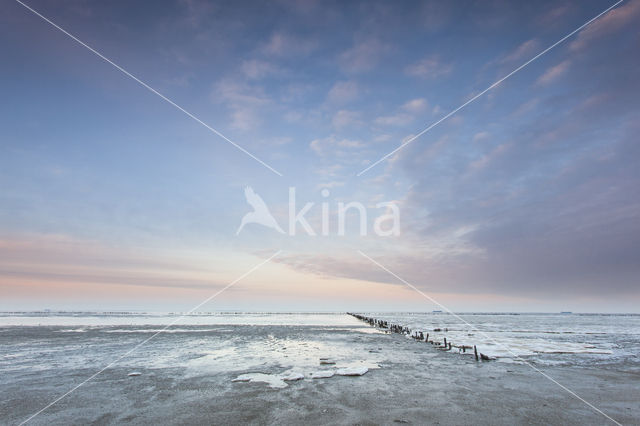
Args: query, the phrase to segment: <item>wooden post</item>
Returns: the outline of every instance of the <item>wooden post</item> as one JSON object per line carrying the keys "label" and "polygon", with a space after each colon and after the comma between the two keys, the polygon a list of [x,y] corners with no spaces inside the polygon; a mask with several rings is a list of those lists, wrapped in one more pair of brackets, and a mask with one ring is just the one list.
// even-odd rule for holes
{"label": "wooden post", "polygon": [[479,359],[477,349],[475,344],[474,347],[474,352],[476,361],[480,360]]}

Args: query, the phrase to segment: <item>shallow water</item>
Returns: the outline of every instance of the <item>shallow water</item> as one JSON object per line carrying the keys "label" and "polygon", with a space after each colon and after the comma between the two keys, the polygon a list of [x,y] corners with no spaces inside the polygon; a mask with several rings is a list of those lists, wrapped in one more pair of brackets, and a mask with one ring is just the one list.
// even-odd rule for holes
{"label": "shallow water", "polygon": [[155,313],[117,312],[111,313],[88,312],[0,312],[0,327],[13,326],[81,326],[71,331],[83,331],[83,327],[121,325],[150,325],[165,326],[173,323],[172,330],[182,325],[289,325],[346,326],[353,325],[360,327],[361,323],[342,313],[266,313],[220,312],[196,313],[185,315],[181,313]]}
{"label": "shallow water", "polygon": [[[380,361],[375,352],[361,351],[350,344],[359,334],[384,332],[343,313],[255,313],[225,312],[192,314],[183,317],[178,313],[21,312],[0,314],[0,368],[6,371],[32,371],[58,366],[71,366],[99,360],[106,361],[123,353],[146,339],[152,338],[153,344],[147,344],[120,362],[151,368],[180,366],[195,374],[205,371],[252,370],[268,373],[297,369],[309,373],[319,366],[319,357],[331,357],[338,361],[335,368],[359,366],[376,367]],[[446,313],[368,313],[363,314],[430,334],[428,338],[441,343],[445,338],[455,346],[477,346],[479,352],[510,363],[520,357],[543,364],[614,364],[624,369],[638,370],[640,363],[640,315],[564,314],[458,314],[459,318]],[[274,326],[283,328],[283,332],[273,334]]]}
{"label": "shallow water", "polygon": [[[249,314],[225,313],[190,315],[181,319],[177,314],[117,314],[19,313],[0,316],[0,370],[8,372],[31,372],[59,368],[74,368],[80,366],[93,366],[97,368],[117,360],[119,365],[128,366],[134,370],[147,369],[180,368],[189,376],[241,371],[265,374],[281,374],[288,371],[301,372],[308,376],[321,368],[321,358],[330,358],[334,363],[329,367],[334,369],[356,367],[378,368],[380,356],[353,344],[361,336],[380,332],[345,314]],[[137,345],[141,346],[122,359],[117,359]]]}
{"label": "shallow water", "polygon": [[586,314],[506,314],[464,313],[453,315],[446,313],[381,313],[369,312],[364,315],[408,327],[414,331],[429,333],[429,340],[443,342],[445,338],[454,345],[477,346],[479,352],[507,362],[520,357],[546,364],[570,363],[638,363],[640,352],[640,315]]}

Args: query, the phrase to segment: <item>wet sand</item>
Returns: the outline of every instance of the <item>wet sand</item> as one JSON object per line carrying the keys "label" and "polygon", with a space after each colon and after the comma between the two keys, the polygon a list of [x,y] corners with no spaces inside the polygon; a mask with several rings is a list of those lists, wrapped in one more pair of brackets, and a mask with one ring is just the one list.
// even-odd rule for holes
{"label": "wet sand", "polygon": [[[472,358],[440,351],[430,345],[395,334],[379,334],[355,327],[271,326],[235,326],[159,335],[130,357],[104,372],[32,420],[30,424],[48,425],[79,424],[376,424],[613,424],[607,419],[527,365],[501,362],[476,362]],[[56,327],[24,327],[5,329],[0,335],[4,360],[0,383],[2,390],[0,417],[2,424],[18,424],[59,396],[87,378],[138,342],[149,336],[149,332],[131,333],[92,331],[81,333],[62,332]],[[622,424],[640,424],[640,375],[637,369],[624,366],[591,367],[565,365],[539,368]],[[363,376],[309,379],[310,373],[326,368],[317,362],[319,354],[326,354],[342,362],[378,364]],[[293,366],[308,377],[280,389],[271,389],[264,383],[231,382],[238,375],[257,372],[277,374],[290,370]],[[141,372],[140,376],[128,377],[132,371]]]}

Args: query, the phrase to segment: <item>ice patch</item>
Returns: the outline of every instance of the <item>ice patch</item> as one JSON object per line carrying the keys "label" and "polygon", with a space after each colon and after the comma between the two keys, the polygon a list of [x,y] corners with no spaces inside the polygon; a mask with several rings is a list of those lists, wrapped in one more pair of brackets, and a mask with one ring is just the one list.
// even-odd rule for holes
{"label": "ice patch", "polygon": [[282,380],[287,381],[295,381],[304,379],[304,374],[296,372],[290,372],[292,373],[284,374],[285,375],[281,376]]}
{"label": "ice patch", "polygon": [[329,378],[333,376],[334,376],[335,372],[331,370],[321,370],[312,373],[311,376],[312,379],[325,378]]}
{"label": "ice patch", "polygon": [[[190,329],[186,328],[168,328],[166,327],[157,329],[156,328],[136,329],[116,329],[100,330],[101,332],[108,333],[164,333],[168,334],[179,333],[202,333],[215,332],[220,331],[220,329],[212,328],[205,329],[203,328],[194,328]],[[60,330],[63,331],[87,331],[85,330]]]}
{"label": "ice patch", "polygon": [[361,376],[367,373],[369,368],[365,367],[347,367],[349,368],[344,368],[336,370],[336,374],[343,376]]}
{"label": "ice patch", "polygon": [[127,375],[130,377],[140,376],[143,373],[139,372],[132,372]]}
{"label": "ice patch", "polygon": [[269,374],[259,373],[249,373],[247,374],[243,374],[232,380],[232,382],[258,382],[267,383],[269,387],[274,388],[283,388],[288,386],[283,379],[278,376]]}

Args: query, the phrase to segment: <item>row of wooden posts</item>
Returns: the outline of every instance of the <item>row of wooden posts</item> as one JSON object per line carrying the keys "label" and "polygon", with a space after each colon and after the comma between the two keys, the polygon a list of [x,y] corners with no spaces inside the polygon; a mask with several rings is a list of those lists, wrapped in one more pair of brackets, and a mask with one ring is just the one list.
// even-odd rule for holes
{"label": "row of wooden posts", "polygon": [[[438,347],[442,350],[449,351],[453,348],[457,348],[459,352],[464,353],[468,350],[473,349],[476,361],[482,360],[484,361],[488,361],[492,358],[484,354],[478,352],[476,345],[472,346],[464,345],[454,345],[451,341],[447,341],[445,336],[443,342],[429,340],[429,333],[425,334],[421,331],[412,332],[408,327],[390,323],[387,321],[348,312],[347,314],[367,323],[372,326],[384,329],[389,332],[393,332],[404,335],[409,335],[416,340],[426,342]],[[443,330],[437,327],[434,331],[439,332]]]}

